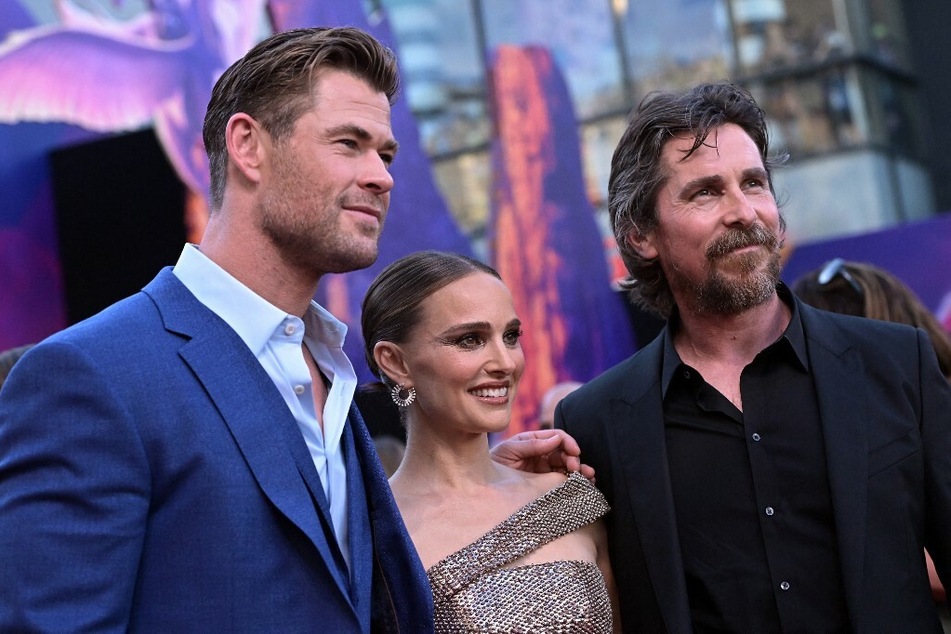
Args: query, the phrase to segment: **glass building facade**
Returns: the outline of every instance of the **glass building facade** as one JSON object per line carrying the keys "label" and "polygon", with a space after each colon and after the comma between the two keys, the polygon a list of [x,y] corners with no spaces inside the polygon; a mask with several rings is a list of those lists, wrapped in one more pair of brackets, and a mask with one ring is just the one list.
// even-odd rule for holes
{"label": "glass building facade", "polygon": [[478,243],[485,230],[491,195],[490,145],[492,129],[487,77],[496,47],[503,44],[544,46],[549,49],[568,85],[578,121],[587,194],[603,217],[611,157],[631,110],[650,90],[681,90],[702,81],[732,80],[748,87],[769,116],[773,149],[790,154],[787,164],[775,173],[776,190],[786,214],[792,243],[868,231],[934,214],[935,202],[928,169],[918,87],[901,3],[885,0],[591,0],[366,0],[368,11],[386,10],[396,36],[405,76],[405,95],[419,122],[422,143],[432,159],[437,181],[462,229]]}

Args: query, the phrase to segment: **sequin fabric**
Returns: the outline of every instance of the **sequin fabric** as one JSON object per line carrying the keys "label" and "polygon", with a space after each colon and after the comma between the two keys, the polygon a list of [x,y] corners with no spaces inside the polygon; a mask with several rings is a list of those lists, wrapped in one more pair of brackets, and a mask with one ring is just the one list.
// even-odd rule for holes
{"label": "sequin fabric", "polygon": [[556,561],[509,567],[504,567],[547,543],[594,521],[610,510],[602,494],[579,473],[572,473],[565,482],[527,504],[476,541],[433,565],[428,572],[434,596],[435,631],[442,633],[481,632],[506,633],[612,633],[612,612],[603,576],[594,563],[581,561]]}

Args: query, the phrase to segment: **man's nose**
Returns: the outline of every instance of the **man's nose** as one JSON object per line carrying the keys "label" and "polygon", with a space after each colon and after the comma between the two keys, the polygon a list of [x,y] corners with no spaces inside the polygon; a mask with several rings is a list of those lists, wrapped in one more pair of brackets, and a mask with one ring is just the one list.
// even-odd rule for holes
{"label": "man's nose", "polygon": [[389,165],[381,156],[370,153],[367,157],[360,180],[360,186],[377,194],[384,194],[389,192],[394,187],[394,180],[389,170]]}

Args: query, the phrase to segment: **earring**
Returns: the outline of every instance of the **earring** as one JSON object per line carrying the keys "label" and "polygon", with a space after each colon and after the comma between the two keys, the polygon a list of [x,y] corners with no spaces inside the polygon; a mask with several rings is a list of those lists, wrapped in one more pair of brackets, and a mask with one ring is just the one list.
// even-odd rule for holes
{"label": "earring", "polygon": [[416,399],[416,391],[414,387],[407,388],[400,384],[393,386],[390,391],[391,398],[396,405],[401,408],[406,408]]}

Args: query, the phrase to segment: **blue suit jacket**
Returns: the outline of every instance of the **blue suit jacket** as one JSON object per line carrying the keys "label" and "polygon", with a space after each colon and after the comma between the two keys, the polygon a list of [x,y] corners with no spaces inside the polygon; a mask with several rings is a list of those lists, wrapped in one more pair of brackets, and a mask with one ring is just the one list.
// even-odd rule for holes
{"label": "blue suit jacket", "polygon": [[143,291],[37,345],[13,370],[0,399],[0,630],[87,631],[237,632],[370,631],[385,631],[432,631],[432,601],[427,579],[402,522],[360,414],[352,407],[344,439],[348,462],[352,567],[348,578],[333,534],[320,481],[296,423],[269,377],[235,332],[205,307],[166,269]]}
{"label": "blue suit jacket", "polygon": [[[797,301],[817,395],[825,445],[839,555],[849,617],[854,632],[941,632],[924,564],[923,547],[927,545],[945,585],[951,583],[951,388],[940,372],[928,336],[909,327],[818,311]],[[692,632],[666,452],[660,376],[664,336],[659,336],[641,351],[565,398],[556,411],[556,424],[578,439],[584,461],[596,468],[597,482],[613,509],[606,519],[624,632]]]}

